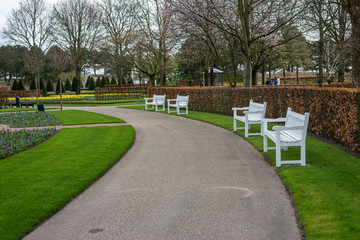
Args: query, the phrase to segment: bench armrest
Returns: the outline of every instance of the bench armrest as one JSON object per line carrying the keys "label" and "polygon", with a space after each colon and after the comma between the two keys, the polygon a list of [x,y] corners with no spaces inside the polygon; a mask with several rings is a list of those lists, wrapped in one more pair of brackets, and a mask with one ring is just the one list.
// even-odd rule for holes
{"label": "bench armrest", "polygon": [[303,130],[304,128],[304,126],[293,126],[289,127],[283,126],[275,126],[272,128],[274,131],[278,131],[291,130]]}
{"label": "bench armrest", "polygon": [[240,110],[249,110],[249,107],[245,107],[237,108],[239,107],[234,107],[231,109],[235,111]]}
{"label": "bench armrest", "polygon": [[245,115],[248,114],[261,113],[263,113],[263,111],[245,111],[243,112]]}
{"label": "bench armrest", "polygon": [[168,102],[172,101],[176,101],[178,99],[167,99]]}
{"label": "bench armrest", "polygon": [[260,121],[265,122],[286,122],[286,118],[278,118],[274,119],[264,118]]}

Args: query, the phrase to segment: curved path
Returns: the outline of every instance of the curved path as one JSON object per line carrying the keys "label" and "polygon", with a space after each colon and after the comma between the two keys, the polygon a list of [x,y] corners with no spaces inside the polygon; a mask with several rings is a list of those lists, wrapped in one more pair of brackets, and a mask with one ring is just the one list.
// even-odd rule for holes
{"label": "curved path", "polygon": [[230,131],[205,123],[172,115],[111,107],[92,107],[90,108],[76,108],[110,115],[123,119],[136,129],[136,138],[133,146],[121,160],[105,175],[56,214],[24,238],[27,239],[144,239],[148,240],[189,239],[228,239],[265,240],[274,239],[279,240],[302,239],[295,215],[295,212],[288,195],[274,169],[266,163],[262,155],[244,140]]}

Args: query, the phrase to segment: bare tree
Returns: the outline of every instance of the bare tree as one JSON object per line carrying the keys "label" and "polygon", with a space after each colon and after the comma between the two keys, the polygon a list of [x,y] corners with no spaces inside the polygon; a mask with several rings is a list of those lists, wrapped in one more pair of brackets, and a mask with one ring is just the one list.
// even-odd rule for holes
{"label": "bare tree", "polygon": [[[244,86],[250,86],[252,77],[251,62],[257,48],[257,41],[265,42],[267,47],[271,48],[275,45],[277,45],[276,38],[279,34],[281,29],[288,24],[295,22],[306,7],[306,1],[282,0],[244,0],[240,1],[230,0],[173,0],[172,4],[176,6],[180,13],[186,16],[193,15],[197,15],[210,23],[214,27],[238,39],[244,64]],[[208,14],[209,10],[213,13],[210,18]]]}
{"label": "bare tree", "polygon": [[[64,51],[62,49],[55,45],[56,46],[52,46],[47,53],[47,56],[55,67],[59,72],[60,73],[64,70],[69,62],[69,55]],[[60,107],[61,112],[63,110],[62,99],[62,90],[63,92],[62,85],[62,81],[60,77],[59,81],[60,95],[60,103],[61,109]]]}
{"label": "bare tree", "polygon": [[75,72],[77,83],[76,93],[79,94],[81,90],[81,72],[83,67],[86,62],[86,57],[88,52],[91,51],[99,37],[100,33],[98,14],[93,4],[86,0],[65,0],[67,1],[58,2],[53,9],[53,14],[52,35],[59,46],[68,52],[75,67]]}
{"label": "bare tree", "polygon": [[134,14],[136,11],[137,4],[133,2],[125,0],[103,0],[101,4],[97,4],[101,10],[101,23],[105,30],[105,35],[104,40],[101,44],[100,49],[104,50],[111,56],[112,60],[113,67],[118,80],[118,84],[122,86],[123,79],[124,77],[123,70],[126,60],[126,54],[129,49],[129,45],[133,42],[134,38],[134,34],[136,30],[135,19]]}
{"label": "bare tree", "polygon": [[38,84],[40,72],[44,61],[44,52],[49,46],[49,30],[50,28],[47,10],[44,0],[24,0],[20,2],[20,8],[13,10],[7,19],[7,27],[3,30],[3,34],[12,41],[20,45],[27,47],[29,51],[25,58],[26,64],[31,72],[35,74],[36,78],[35,80],[36,86],[36,90],[38,90]]}

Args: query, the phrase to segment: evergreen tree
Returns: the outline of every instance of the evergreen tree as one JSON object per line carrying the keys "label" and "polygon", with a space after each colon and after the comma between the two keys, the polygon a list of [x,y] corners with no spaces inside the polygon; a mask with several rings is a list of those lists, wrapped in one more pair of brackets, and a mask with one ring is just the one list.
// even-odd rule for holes
{"label": "evergreen tree", "polygon": [[94,90],[96,86],[95,83],[94,79],[92,77],[89,82],[88,90],[89,89],[90,90]]}
{"label": "evergreen tree", "polygon": [[36,86],[35,79],[32,79],[30,85],[29,90],[36,90]]}
{"label": "evergreen tree", "polygon": [[[56,92],[59,93],[60,93],[60,79],[57,80],[56,88]],[[64,84],[62,81],[62,93],[65,93],[66,91],[66,87],[65,89]]]}
{"label": "evergreen tree", "polygon": [[14,79],[11,89],[13,91],[18,90],[18,83],[16,79]]}
{"label": "evergreen tree", "polygon": [[101,80],[101,86],[99,87],[104,87],[105,84],[106,86],[106,79],[104,75]]}
{"label": "evergreen tree", "polygon": [[88,88],[91,77],[89,76],[88,75],[85,85],[85,87]]}
{"label": "evergreen tree", "polygon": [[25,90],[25,87],[22,80],[20,79],[17,85],[17,90]]}
{"label": "evergreen tree", "polygon": [[50,79],[47,81],[47,85],[46,88],[48,92],[53,92],[54,90],[54,88],[51,80]]}
{"label": "evergreen tree", "polygon": [[40,78],[40,89],[42,90],[43,94],[47,94],[47,92],[44,82],[42,78]]}
{"label": "evergreen tree", "polygon": [[110,83],[109,77],[107,75],[105,79],[106,79],[106,84],[109,85]]}
{"label": "evergreen tree", "polygon": [[101,87],[101,81],[99,77],[98,77],[96,81],[96,87]]}
{"label": "evergreen tree", "polygon": [[117,84],[116,79],[113,77],[112,76],[111,83],[112,84]]}
{"label": "evergreen tree", "polygon": [[70,91],[72,87],[69,79],[66,79],[65,87],[65,91]]}
{"label": "evergreen tree", "polygon": [[72,82],[71,91],[76,92],[77,86],[77,79],[74,77]]}

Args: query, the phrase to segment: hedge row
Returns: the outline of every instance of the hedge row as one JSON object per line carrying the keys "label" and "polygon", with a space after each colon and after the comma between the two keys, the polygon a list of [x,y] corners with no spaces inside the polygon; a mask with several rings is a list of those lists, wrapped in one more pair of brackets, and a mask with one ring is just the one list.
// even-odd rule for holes
{"label": "hedge row", "polygon": [[256,102],[268,102],[267,106],[266,117],[271,118],[285,117],[287,108],[291,107],[293,111],[301,113],[308,112],[310,113],[309,131],[321,136],[343,144],[352,150],[360,152],[360,88],[330,88],[308,87],[273,87],[258,87],[244,88],[240,87],[236,88],[224,87],[194,87],[172,88],[165,87],[157,88],[149,88],[148,95],[159,94],[166,94],[168,98],[176,98],[176,95],[190,95],[189,110],[199,111],[229,115],[233,114],[231,108],[236,106],[239,107],[248,105],[251,98]]}
{"label": "hedge row", "polygon": [[130,99],[134,99],[143,98],[147,96],[148,86],[133,86],[129,87],[114,87],[96,88],[94,89],[95,93],[95,100],[99,101],[104,100],[109,100]]}

